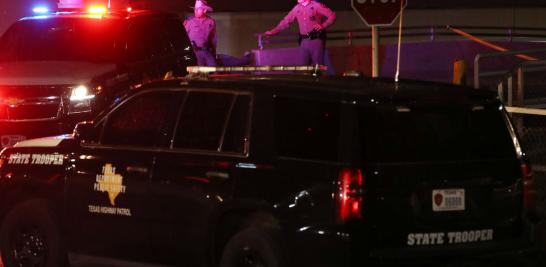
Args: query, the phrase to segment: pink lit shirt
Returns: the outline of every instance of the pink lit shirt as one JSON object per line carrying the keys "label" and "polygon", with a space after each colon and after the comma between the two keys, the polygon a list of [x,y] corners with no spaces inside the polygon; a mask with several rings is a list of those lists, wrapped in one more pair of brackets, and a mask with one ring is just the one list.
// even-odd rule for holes
{"label": "pink lit shirt", "polygon": [[[279,24],[273,29],[271,31],[272,34],[276,34],[285,29],[293,22],[297,19],[299,27],[300,34],[306,34],[312,31],[316,24],[320,24],[324,28],[328,27],[334,22],[336,18],[336,14],[330,9],[321,3],[312,1],[306,6],[301,4],[297,4]],[[326,21],[322,22],[323,17],[326,17]]]}
{"label": "pink lit shirt", "polygon": [[195,43],[199,47],[210,47],[214,49],[216,48],[217,41],[216,30],[216,25],[215,20],[207,16],[202,18],[192,17],[189,18],[184,21],[184,26],[187,32],[189,39]]}

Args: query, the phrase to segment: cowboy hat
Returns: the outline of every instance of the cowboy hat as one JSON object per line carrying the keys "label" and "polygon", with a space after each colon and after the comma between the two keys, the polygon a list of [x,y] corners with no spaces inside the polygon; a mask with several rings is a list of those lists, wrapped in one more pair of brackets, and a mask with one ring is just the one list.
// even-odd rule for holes
{"label": "cowboy hat", "polygon": [[195,6],[191,8],[195,8],[194,9],[202,8],[206,9],[210,12],[214,11],[213,10],[213,8],[207,4],[206,0],[196,0],[195,5]]}

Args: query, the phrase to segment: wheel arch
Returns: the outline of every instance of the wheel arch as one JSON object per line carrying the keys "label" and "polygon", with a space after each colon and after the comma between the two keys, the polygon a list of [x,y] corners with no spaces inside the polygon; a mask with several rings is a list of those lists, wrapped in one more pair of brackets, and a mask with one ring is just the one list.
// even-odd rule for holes
{"label": "wheel arch", "polygon": [[[21,250],[21,246],[17,246],[17,242],[26,242],[32,251],[29,253],[34,253],[35,260],[39,261],[40,266],[68,266],[67,256],[63,234],[56,214],[57,210],[51,200],[38,197],[21,197],[17,203],[7,212],[0,228],[0,249],[2,253],[2,260],[6,266],[20,266],[25,259],[18,258],[18,255],[24,255],[12,251]],[[24,234],[20,230],[24,229]],[[30,231],[27,227],[31,227]]]}
{"label": "wheel arch", "polygon": [[210,266],[217,266],[224,248],[230,238],[243,229],[254,227],[260,227],[282,229],[281,221],[272,209],[265,205],[258,205],[233,208],[226,210],[218,216],[212,230],[213,236],[211,239],[210,248],[210,256],[211,262]]}
{"label": "wheel arch", "polygon": [[1,204],[0,209],[0,222],[3,222],[7,214],[17,206],[22,203],[29,200],[38,199],[46,202],[55,214],[60,217],[62,209],[60,205],[55,205],[61,201],[59,198],[60,196],[58,190],[45,190],[34,187],[36,186],[24,185],[20,186],[14,186],[6,187],[2,192]]}

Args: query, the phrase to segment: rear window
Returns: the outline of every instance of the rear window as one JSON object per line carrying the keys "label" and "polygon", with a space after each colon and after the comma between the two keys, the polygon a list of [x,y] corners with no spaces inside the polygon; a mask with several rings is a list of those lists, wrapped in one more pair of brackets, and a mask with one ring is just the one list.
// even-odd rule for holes
{"label": "rear window", "polygon": [[504,117],[504,113],[499,110],[499,106],[492,104],[488,106],[460,107],[426,107],[422,108],[374,109],[362,107],[359,112],[359,133],[364,160],[372,162],[432,161],[441,160],[483,160],[515,157],[515,149]]}

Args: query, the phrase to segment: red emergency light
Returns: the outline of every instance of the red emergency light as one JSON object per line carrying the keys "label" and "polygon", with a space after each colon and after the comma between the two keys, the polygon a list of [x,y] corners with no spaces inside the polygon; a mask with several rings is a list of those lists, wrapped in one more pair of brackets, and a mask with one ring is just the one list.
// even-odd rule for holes
{"label": "red emergency light", "polygon": [[87,10],[87,12],[96,15],[102,15],[107,13],[107,8],[103,6],[90,6]]}

